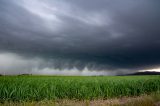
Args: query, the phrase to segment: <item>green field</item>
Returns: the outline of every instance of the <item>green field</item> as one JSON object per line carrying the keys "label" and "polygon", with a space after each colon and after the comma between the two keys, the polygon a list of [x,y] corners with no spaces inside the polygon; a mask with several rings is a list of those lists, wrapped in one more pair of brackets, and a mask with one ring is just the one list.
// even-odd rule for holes
{"label": "green field", "polygon": [[60,99],[81,100],[87,100],[100,99],[104,99],[122,97],[138,96],[142,94],[151,94],[149,93],[160,91],[160,76],[89,76],[38,76],[1,76],[0,79],[0,100],[1,102],[6,101],[31,101],[52,100]]}

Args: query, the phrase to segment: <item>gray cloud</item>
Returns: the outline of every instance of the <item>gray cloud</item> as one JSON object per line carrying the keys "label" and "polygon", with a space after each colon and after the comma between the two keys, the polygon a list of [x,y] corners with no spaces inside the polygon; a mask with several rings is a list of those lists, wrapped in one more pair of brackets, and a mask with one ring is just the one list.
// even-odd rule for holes
{"label": "gray cloud", "polygon": [[[159,67],[160,51],[160,33],[159,29],[160,29],[159,1],[141,0],[124,0],[120,1],[116,0],[103,0],[99,1],[93,0],[85,0],[78,1],[72,0],[68,1],[58,0],[44,0],[46,1],[38,0],[0,0],[0,51],[4,53],[15,53],[16,55],[24,57],[24,61],[28,58],[38,58],[42,61],[47,61],[48,64],[43,64],[40,69],[49,68],[53,68],[62,70],[75,68],[78,70],[84,70],[86,67],[90,70],[99,70],[108,72],[108,69],[114,73],[119,73],[125,70],[124,72],[130,72],[137,70]],[[34,66],[29,66],[24,64],[25,70],[32,70]],[[30,69],[25,67],[30,67]]]}
{"label": "gray cloud", "polygon": [[[115,72],[103,70],[99,71],[100,70],[94,70],[96,69],[89,70],[87,66],[81,70],[76,67],[72,67],[70,66],[71,64],[69,60],[67,61],[56,59],[47,61],[43,59],[39,58],[36,57],[31,59],[32,58],[25,58],[21,56],[19,56],[13,53],[1,53],[0,56],[1,60],[0,61],[0,73],[4,75],[9,74],[9,75],[26,74],[35,74],[52,75],[50,74],[59,75],[114,75],[117,73]],[[73,66],[77,66],[75,65],[78,64],[80,65],[82,63],[75,63],[75,61]]]}

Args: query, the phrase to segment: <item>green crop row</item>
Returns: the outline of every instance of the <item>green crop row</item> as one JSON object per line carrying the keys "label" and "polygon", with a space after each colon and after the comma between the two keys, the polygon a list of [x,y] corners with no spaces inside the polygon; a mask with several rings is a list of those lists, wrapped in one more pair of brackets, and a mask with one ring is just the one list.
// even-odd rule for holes
{"label": "green crop row", "polygon": [[89,100],[94,99],[104,99],[116,97],[129,96],[137,96],[143,94],[148,94],[152,92],[160,91],[160,76],[129,76],[125,77],[125,76],[121,77],[121,76],[110,77],[100,76],[91,77],[67,76],[15,76],[1,76],[0,79],[0,101],[33,101],[46,100],[67,99],[76,99],[80,100],[89,99]]}

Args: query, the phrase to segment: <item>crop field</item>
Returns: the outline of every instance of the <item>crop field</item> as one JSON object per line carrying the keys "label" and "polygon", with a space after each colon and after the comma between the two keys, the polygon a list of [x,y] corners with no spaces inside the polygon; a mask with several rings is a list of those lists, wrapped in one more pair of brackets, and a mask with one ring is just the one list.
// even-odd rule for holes
{"label": "crop field", "polygon": [[102,100],[110,98],[126,97],[137,96],[144,94],[151,94],[149,93],[160,91],[160,76],[1,76],[0,79],[0,100],[1,102],[6,101],[31,101],[52,100],[62,99],[77,100],[89,100],[102,99]]}

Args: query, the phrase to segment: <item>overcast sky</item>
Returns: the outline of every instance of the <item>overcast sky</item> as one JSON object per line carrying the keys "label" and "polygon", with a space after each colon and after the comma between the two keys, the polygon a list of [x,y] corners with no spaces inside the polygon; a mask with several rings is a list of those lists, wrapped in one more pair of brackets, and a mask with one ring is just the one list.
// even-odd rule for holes
{"label": "overcast sky", "polygon": [[0,0],[0,74],[21,74],[25,73],[38,74],[47,74],[82,75],[98,75],[103,74],[108,75],[112,75],[124,73],[130,73],[141,70],[146,70],[160,67],[160,1],[158,0]]}

